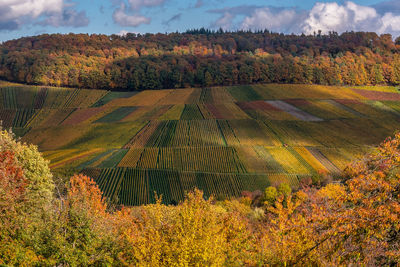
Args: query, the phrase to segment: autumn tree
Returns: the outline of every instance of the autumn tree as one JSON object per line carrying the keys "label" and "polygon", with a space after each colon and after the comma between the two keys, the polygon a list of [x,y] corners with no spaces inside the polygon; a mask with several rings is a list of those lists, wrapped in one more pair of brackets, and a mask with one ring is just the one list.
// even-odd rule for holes
{"label": "autumn tree", "polygon": [[54,184],[52,174],[48,165],[48,161],[44,159],[36,146],[31,144],[25,144],[17,140],[13,134],[13,133],[0,129],[0,152],[7,151],[13,151],[16,160],[24,171],[25,176],[29,182],[27,190],[27,197],[33,210],[46,208],[51,202],[53,198]]}
{"label": "autumn tree", "polygon": [[23,168],[19,164],[12,151],[9,150],[0,152],[0,264],[34,264],[38,259],[33,249],[25,246],[24,241],[26,233],[27,222],[24,218],[30,214],[26,212],[28,206],[27,189],[29,183],[28,179],[24,176]]}

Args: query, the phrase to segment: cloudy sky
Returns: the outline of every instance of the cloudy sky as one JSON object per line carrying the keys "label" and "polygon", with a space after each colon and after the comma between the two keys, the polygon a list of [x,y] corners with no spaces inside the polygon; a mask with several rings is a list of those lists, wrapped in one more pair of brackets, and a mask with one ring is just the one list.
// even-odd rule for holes
{"label": "cloudy sky", "polygon": [[80,0],[0,0],[0,42],[21,37],[47,33],[87,33],[122,34],[127,32],[146,33],[184,31],[188,29],[202,27],[216,29],[221,28],[229,30],[246,29],[268,29],[275,32],[294,33],[312,33],[319,30],[324,32],[333,31],[341,32],[346,31],[374,31],[378,33],[390,33],[395,36],[400,36],[400,0],[364,0],[342,1],[284,0]]}

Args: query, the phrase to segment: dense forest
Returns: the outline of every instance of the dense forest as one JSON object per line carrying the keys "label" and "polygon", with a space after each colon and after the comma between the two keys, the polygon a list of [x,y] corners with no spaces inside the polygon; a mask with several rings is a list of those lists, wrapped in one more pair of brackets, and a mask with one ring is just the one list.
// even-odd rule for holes
{"label": "dense forest", "polygon": [[394,41],[390,34],[379,35],[366,32],[347,32],[340,35],[334,32],[324,35],[319,33],[312,35],[285,35],[267,31],[251,32],[226,32],[201,29],[188,31],[184,33],[156,34],[128,34],[124,36],[115,35],[59,34],[26,37],[5,42],[0,45],[0,78],[23,83],[88,88],[99,88],[133,90],[189,87],[260,83],[292,83],[338,85],[400,84],[400,37]]}

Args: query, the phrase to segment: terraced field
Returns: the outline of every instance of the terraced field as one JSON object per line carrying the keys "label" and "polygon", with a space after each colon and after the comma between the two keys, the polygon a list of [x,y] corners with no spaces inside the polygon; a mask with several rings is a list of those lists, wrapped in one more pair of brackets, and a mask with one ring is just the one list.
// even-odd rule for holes
{"label": "terraced field", "polygon": [[195,187],[202,189],[206,196],[212,195],[223,198],[240,195],[242,191],[263,190],[266,186],[287,182],[296,188],[302,178],[319,176],[322,172],[334,177],[352,160],[366,152],[400,128],[400,95],[396,89],[388,87],[360,87],[356,88],[301,85],[264,85],[203,88],[133,92],[111,92],[104,90],[84,90],[25,86],[8,83],[0,83],[0,117],[3,127],[10,128],[26,142],[37,144],[54,170],[70,169],[85,173],[96,180],[106,197],[125,205],[137,205],[155,202],[155,193],[162,195],[164,203],[175,203],[183,199],[185,192]]}

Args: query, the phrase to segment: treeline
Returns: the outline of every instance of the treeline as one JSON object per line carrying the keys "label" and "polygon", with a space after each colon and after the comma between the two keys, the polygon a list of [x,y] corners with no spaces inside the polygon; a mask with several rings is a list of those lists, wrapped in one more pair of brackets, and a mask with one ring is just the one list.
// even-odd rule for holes
{"label": "treeline", "polygon": [[18,142],[7,131],[0,131],[0,265],[16,266],[229,266],[397,266],[400,262],[399,246],[400,242],[399,210],[400,206],[400,134],[384,142],[375,152],[347,168],[340,183],[311,186],[311,181],[303,180],[301,190],[293,192],[287,184],[267,188],[264,193],[244,193],[242,198],[222,201],[205,200],[202,193],[196,190],[188,194],[186,200],[175,206],[167,206],[160,203],[138,207],[120,207],[108,205],[97,185],[87,176],[75,175],[67,181],[53,178],[46,161],[42,158],[36,147]]}
{"label": "treeline", "polygon": [[288,35],[273,33],[267,31],[251,32],[229,32],[200,29],[181,33],[136,35],[130,33],[124,36],[113,35],[59,34],[34,36],[8,41],[0,45],[0,78],[22,83],[76,87],[134,90],[151,89],[260,83],[307,83],[333,85],[351,85],[400,84],[400,37],[393,41],[392,35],[361,32],[349,32],[339,35],[333,32],[326,35]]}

